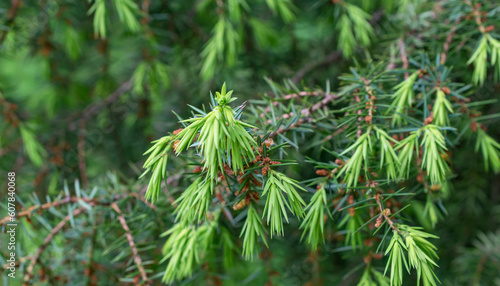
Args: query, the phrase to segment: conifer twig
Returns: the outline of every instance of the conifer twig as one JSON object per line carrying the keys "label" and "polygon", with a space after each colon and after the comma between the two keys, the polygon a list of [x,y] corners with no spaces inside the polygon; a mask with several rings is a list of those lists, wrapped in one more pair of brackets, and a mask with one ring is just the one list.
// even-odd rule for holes
{"label": "conifer twig", "polygon": [[[66,197],[61,200],[50,202],[40,205],[36,205],[32,206],[25,210],[17,213],[16,218],[26,217],[30,217],[32,213],[38,210],[40,213],[40,211],[48,209],[70,203],[77,203],[78,201],[82,201],[88,203],[92,205],[97,205],[108,206],[111,204],[108,202],[101,202],[95,199],[91,199],[79,197]],[[120,196],[116,196],[113,200],[114,201],[128,197],[134,197],[140,200],[153,209],[155,210],[158,208],[147,201],[142,197],[135,193],[129,193]],[[0,219],[0,225],[4,224],[11,219],[9,216]]]}
{"label": "conifer twig", "polygon": [[134,260],[137,266],[142,278],[145,283],[144,285],[149,285],[148,280],[148,278],[144,268],[142,264],[142,260],[138,253],[137,247],[136,246],[131,232],[121,211],[115,201],[114,203],[111,203],[111,207],[118,213],[118,220],[119,220],[122,227],[126,233],[126,235],[127,239],[132,251]]}
{"label": "conifer twig", "polygon": [[400,233],[400,231],[398,227],[396,227],[394,223],[383,208],[380,199],[380,194],[378,193],[375,194],[375,199],[379,207],[379,209],[381,212],[381,213],[392,229],[398,231],[396,232]]}

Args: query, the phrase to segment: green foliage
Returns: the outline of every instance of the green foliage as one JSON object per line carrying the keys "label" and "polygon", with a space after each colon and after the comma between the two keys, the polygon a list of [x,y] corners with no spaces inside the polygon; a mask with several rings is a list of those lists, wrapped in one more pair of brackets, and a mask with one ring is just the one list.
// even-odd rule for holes
{"label": "green foliage", "polygon": [[[297,182],[285,176],[284,174],[271,170],[269,173],[269,177],[263,190],[262,197],[267,196],[266,204],[263,215],[265,218],[267,213],[267,222],[270,226],[271,234],[271,239],[274,232],[276,235],[284,235],[283,222],[283,216],[288,223],[287,207],[296,217],[301,218],[305,217],[303,208],[306,204],[294,188],[304,189],[297,184]],[[285,198],[284,193],[287,193],[288,201]]]}
{"label": "green foliage", "polygon": [[480,127],[477,131],[476,152],[478,152],[480,148],[483,156],[484,166],[487,171],[491,167],[495,173],[500,172],[500,144],[492,138],[483,130]]}
{"label": "green foliage", "polygon": [[47,155],[46,151],[36,139],[33,132],[31,132],[27,126],[21,125],[19,129],[20,129],[21,137],[23,141],[24,151],[28,156],[32,162],[35,166],[40,167],[43,162],[43,158]]}
{"label": "green foliage", "polygon": [[395,149],[399,151],[398,159],[400,163],[399,176],[403,178],[407,178],[410,176],[410,172],[414,156],[415,148],[418,144],[419,131],[412,131],[411,134],[397,144]]}
{"label": "green foliage", "polygon": [[391,285],[402,285],[403,281],[403,264],[407,271],[410,272],[405,254],[405,250],[407,250],[405,243],[402,237],[395,231],[390,243],[385,253],[385,255],[389,254],[389,258],[385,269],[384,276],[388,269],[390,264],[390,281]]}
{"label": "green foliage", "polygon": [[[243,165],[251,159],[255,158],[252,148],[256,147],[256,142],[248,133],[244,128],[255,128],[252,126],[234,118],[240,108],[232,109],[227,105],[237,98],[231,98],[232,91],[226,92],[225,84],[222,88],[221,93],[217,92],[216,97],[217,103],[209,114],[199,114],[200,117],[184,120],[180,122],[191,123],[174,138],[179,141],[175,149],[177,155],[189,147],[194,140],[198,140],[201,143],[196,146],[203,155],[205,159],[204,169],[209,170],[208,175],[211,180],[216,179],[218,169],[222,170],[226,159],[235,173],[243,170]],[[199,130],[199,139],[195,138]]]}
{"label": "green foliage", "polygon": [[146,169],[141,176],[141,177],[145,175],[151,171],[152,175],[149,182],[146,194],[146,199],[150,200],[153,202],[158,199],[161,187],[162,181],[167,177],[167,172],[166,174],[168,158],[169,154],[172,149],[173,144],[172,140],[173,136],[165,136],[161,138],[152,142],[154,145],[147,151],[142,155],[150,154],[148,158],[144,163],[143,168]]}
{"label": "green foliage", "polygon": [[370,15],[357,6],[349,3],[343,3],[342,8],[343,6],[344,11],[337,24],[337,29],[340,30],[339,34],[338,49],[342,50],[344,57],[348,58],[352,55],[358,42],[360,46],[365,47],[369,46],[371,42],[370,38],[374,35],[373,29],[369,22]]}
{"label": "green foliage", "polygon": [[392,96],[394,99],[388,112],[394,111],[392,125],[400,125],[405,122],[402,114],[408,110],[412,106],[413,102],[414,94],[413,87],[414,89],[414,84],[418,76],[419,72],[415,72],[405,80],[394,87],[395,92]]}
{"label": "green foliage", "polygon": [[178,205],[174,212],[176,213],[176,220],[179,220],[183,222],[192,222],[196,220],[199,222],[202,220],[212,200],[212,194],[213,196],[212,188],[209,182],[203,181],[201,177],[199,177],[189,186],[175,202]]}
{"label": "green foliage", "polygon": [[202,253],[207,251],[212,244],[216,224],[208,222],[198,227],[181,224],[177,224],[172,228],[161,235],[164,236],[169,236],[162,250],[164,257],[162,262],[168,260],[167,268],[162,279],[163,282],[169,283],[182,278],[191,276],[196,268],[200,263]]}
{"label": "green foliage", "polygon": [[[496,1],[366,1],[294,1],[288,0],[166,1],[102,0],[59,2],[48,0],[36,6],[32,2],[8,1],[0,8],[0,115],[0,167],[5,173],[16,172],[17,247],[17,278],[2,280],[3,284],[67,285],[155,285],[160,283],[182,285],[338,285],[438,285],[498,285],[498,230],[500,216],[496,173],[500,172],[499,116],[496,98],[500,76],[500,51],[498,9]],[[0,263],[5,266],[9,253],[0,251]],[[234,87],[239,99],[234,98],[223,82]],[[223,89],[208,98],[208,90]],[[8,230],[2,217],[2,231]]]}
{"label": "green foliage", "polygon": [[390,180],[394,180],[398,178],[396,170],[400,168],[400,162],[398,156],[392,146],[390,142],[398,143],[393,139],[384,131],[378,128],[376,128],[377,137],[380,142],[381,157],[380,162],[380,169],[382,169],[384,165],[386,169],[387,179]]}
{"label": "green foliage", "polygon": [[436,92],[436,98],[433,109],[434,121],[435,124],[439,126],[448,126],[449,124],[449,116],[446,112],[453,113],[453,109],[450,102],[447,99],[443,91],[439,89]]}
{"label": "green foliage", "polygon": [[317,247],[324,243],[324,232],[325,207],[327,203],[326,196],[326,192],[323,186],[312,196],[310,203],[306,206],[307,213],[300,227],[301,229],[305,229],[301,238],[302,240],[307,233],[306,241],[314,251]]}
{"label": "green foliage", "polygon": [[94,34],[97,36],[104,38],[106,37],[106,24],[107,10],[105,0],[94,0],[91,8],[89,9],[88,14],[94,14],[93,22],[94,30]]}
{"label": "green foliage", "polygon": [[266,232],[263,225],[261,220],[254,207],[250,206],[248,209],[247,217],[244,225],[241,232],[240,237],[243,236],[243,246],[242,255],[247,259],[253,259],[255,253],[257,248],[258,238],[261,237],[262,241],[267,245],[267,241],[265,237]]}
{"label": "green foliage", "polygon": [[[398,225],[399,229],[394,231],[393,236],[385,254],[390,253],[389,260],[385,271],[387,272],[390,264],[391,270],[390,274],[391,280],[391,285],[402,285],[403,281],[403,265],[410,274],[410,268],[416,269],[418,282],[423,281],[423,285],[437,285],[438,280],[432,268],[437,265],[434,260],[437,256],[434,245],[427,241],[427,238],[439,238],[435,236],[424,232],[420,230],[422,228],[411,227],[404,225]],[[408,256],[406,259],[406,252]]]}
{"label": "green foliage", "polygon": [[446,177],[449,173],[450,169],[447,163],[443,157],[444,153],[447,149],[444,137],[438,127],[434,125],[428,125],[423,128],[423,137],[421,145],[424,147],[422,162],[423,168],[427,171],[432,183],[435,184],[445,181]]}
{"label": "green foliage", "polygon": [[352,150],[355,150],[353,154],[346,164],[341,170],[338,175],[339,177],[343,174],[345,174],[344,180],[348,188],[355,187],[357,186],[358,181],[361,171],[364,162],[365,169],[365,173],[368,163],[368,154],[371,150],[371,143],[370,139],[369,132],[367,132],[360,136],[354,144],[339,155],[343,155]]}
{"label": "green foliage", "polygon": [[495,66],[495,78],[500,81],[500,41],[499,41],[489,34],[485,34],[479,42],[479,44],[467,63],[468,64],[474,64],[474,72],[472,78],[473,82],[477,85],[483,85],[486,78],[487,72],[487,58],[490,53],[491,62],[491,66]]}
{"label": "green foliage", "polygon": [[376,270],[371,267],[367,267],[363,273],[359,282],[356,286],[389,286],[390,282],[388,278],[384,276],[385,275]]}

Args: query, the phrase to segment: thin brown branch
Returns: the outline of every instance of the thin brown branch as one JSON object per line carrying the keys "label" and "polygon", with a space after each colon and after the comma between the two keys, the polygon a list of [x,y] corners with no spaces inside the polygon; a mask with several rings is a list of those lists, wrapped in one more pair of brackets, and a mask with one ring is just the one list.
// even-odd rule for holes
{"label": "thin brown branch", "polygon": [[[65,197],[65,198],[58,201],[50,202],[40,205],[38,205],[32,206],[25,210],[17,213],[16,218],[17,219],[23,217],[30,217],[32,213],[33,213],[38,210],[39,211],[66,204],[71,203],[75,203],[81,200],[87,203],[93,204],[95,205],[100,204],[104,204],[92,199],[81,198],[77,197]],[[9,216],[0,220],[0,225],[5,224],[10,220]]]}
{"label": "thin brown branch", "polygon": [[480,32],[484,34],[487,33],[485,28],[482,22],[482,18],[480,10],[469,0],[465,0],[464,2],[471,8],[472,12],[472,14]]}
{"label": "thin brown branch", "polygon": [[291,81],[295,84],[299,82],[306,74],[315,69],[321,66],[328,66],[328,65],[342,57],[342,51],[333,51],[324,58],[324,59],[316,61],[311,62],[302,67],[292,78]]}
{"label": "thin brown branch", "polygon": [[[110,202],[102,202],[95,199],[91,199],[79,197],[66,197],[61,200],[50,202],[40,205],[36,205],[32,206],[25,210],[17,213],[16,219],[24,217],[31,217],[31,214],[36,211],[40,212],[50,208],[59,206],[70,203],[77,203],[78,201],[82,201],[88,203],[92,205],[98,205],[107,206],[111,204]],[[156,206],[153,205],[147,201],[139,195],[135,193],[127,193],[113,198],[113,202],[127,197],[134,197],[143,202],[151,208],[156,210]],[[6,224],[10,219],[10,215],[0,220],[0,225]]]}
{"label": "thin brown branch", "polygon": [[109,106],[114,102],[120,98],[125,92],[129,91],[132,87],[132,80],[128,80],[119,87],[103,101],[99,102],[100,103],[93,104],[84,109],[80,117],[80,121],[75,122],[74,120],[69,126],[69,130],[75,130],[77,127],[77,122],[79,124],[82,119],[84,122],[98,114],[102,109]]}
{"label": "thin brown branch", "polygon": [[381,213],[385,219],[392,229],[396,230],[399,234],[400,231],[388,215],[385,209],[383,209],[380,198],[380,194],[378,192],[375,196],[375,199],[379,207],[379,209]]}
{"label": "thin brown branch", "polygon": [[137,247],[136,246],[131,232],[121,211],[115,201],[111,205],[111,206],[118,214],[118,219],[121,223],[122,227],[126,233],[126,236],[129,244],[132,251],[134,260],[137,266],[142,278],[145,283],[144,285],[149,285],[148,278],[146,274],[146,272],[142,264],[142,260],[138,253]]}
{"label": "thin brown branch", "polygon": [[[402,38],[400,38],[399,41],[400,54],[403,65],[402,64],[402,69],[406,70],[406,68],[407,70],[409,65],[408,61],[408,58],[406,54],[405,44]],[[405,79],[409,77],[409,73],[407,71],[405,74]]]}
{"label": "thin brown branch", "polygon": [[[278,135],[278,134],[282,134],[296,127],[297,127],[306,122],[311,122],[311,114],[324,107],[329,103],[334,100],[339,98],[339,96],[335,94],[325,94],[325,97],[323,99],[312,106],[311,107],[302,109],[299,113],[306,117],[298,119],[296,123],[292,123],[288,128],[280,127],[278,130],[271,132],[268,138],[272,138]],[[283,115],[283,118],[287,119],[294,115],[293,113]],[[269,121],[268,123],[273,122]]]}
{"label": "thin brown branch", "polygon": [[441,58],[440,62],[442,65],[445,64],[451,43],[453,38],[456,33],[456,30],[462,18],[461,17],[456,20],[455,24],[451,27],[450,31],[447,36],[445,43],[443,45],[443,51],[441,54]]}
{"label": "thin brown branch", "polygon": [[[8,19],[6,23],[6,26],[12,26],[13,23],[18,9],[21,7],[22,3],[22,1],[20,0],[12,0],[11,3],[11,7],[8,13]],[[0,43],[3,43],[10,29],[5,29],[3,32],[1,37],[0,38]]]}
{"label": "thin brown branch", "polygon": [[84,120],[80,120],[79,122],[78,141],[77,145],[78,161],[79,170],[83,188],[87,188],[88,186],[88,179],[86,170],[85,153],[85,122]]}
{"label": "thin brown branch", "polygon": [[91,240],[89,250],[89,255],[87,267],[85,271],[85,275],[88,277],[88,281],[87,286],[96,286],[97,284],[97,278],[94,273],[95,273],[95,269],[93,265],[94,247],[96,239],[97,233],[97,228],[94,224],[93,228]]}
{"label": "thin brown branch", "polygon": [[306,121],[310,122],[310,115],[320,109],[324,107],[329,103],[332,101],[337,99],[341,97],[339,95],[327,93],[321,101],[315,104],[309,108],[301,110],[301,114],[305,115],[306,117]]}

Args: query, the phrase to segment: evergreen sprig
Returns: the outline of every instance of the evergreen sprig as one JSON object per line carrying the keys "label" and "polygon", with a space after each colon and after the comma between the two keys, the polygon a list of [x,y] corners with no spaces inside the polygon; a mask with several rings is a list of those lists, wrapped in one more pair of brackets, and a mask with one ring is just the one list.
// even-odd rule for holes
{"label": "evergreen sprig", "polygon": [[[297,182],[289,178],[285,175],[274,170],[270,170],[267,182],[263,190],[262,197],[267,196],[266,204],[264,210],[263,217],[267,217],[267,222],[270,226],[271,232],[271,239],[274,233],[278,235],[284,235],[283,216],[288,224],[287,207],[291,213],[298,217],[299,219],[304,217],[304,212],[303,208],[306,204],[297,192],[295,188],[305,191]],[[285,198],[284,194],[287,194],[288,202]]]}
{"label": "evergreen sprig", "polygon": [[320,245],[324,243],[324,224],[325,208],[327,204],[326,192],[322,184],[315,194],[314,194],[306,208],[307,212],[305,217],[300,227],[304,231],[301,237],[302,240],[307,233],[306,241],[310,247],[314,250]]}
{"label": "evergreen sprig", "polygon": [[265,236],[266,231],[263,225],[260,217],[254,207],[250,206],[248,209],[247,216],[245,223],[241,231],[240,237],[243,236],[243,246],[242,255],[248,260],[253,258],[258,246],[258,238],[260,237],[266,246],[268,246]]}
{"label": "evergreen sprig", "polygon": [[417,78],[419,74],[418,70],[412,74],[405,80],[400,83],[394,87],[395,93],[392,95],[393,101],[388,110],[388,113],[393,112],[392,119],[392,125],[399,126],[406,121],[402,115],[406,114],[407,110],[412,106],[414,98],[414,85]]}
{"label": "evergreen sprig", "polygon": [[[212,111],[207,114],[201,114],[197,117],[181,121],[190,124],[176,135],[175,140],[179,141],[174,147],[177,155],[192,145],[194,140],[198,141],[197,148],[204,157],[204,169],[208,171],[208,175],[211,181],[216,180],[218,170],[224,172],[224,164],[228,164],[235,173],[243,171],[243,167],[251,159],[255,158],[254,150],[257,146],[255,139],[251,136],[245,128],[256,128],[235,118],[238,108],[234,111],[228,104],[237,99],[231,97],[233,91],[226,92],[226,87],[224,83],[220,93],[216,92],[216,101]],[[199,137],[196,138],[199,131]]]}
{"label": "evergreen sprig", "polygon": [[447,163],[443,157],[444,154],[447,149],[444,137],[439,128],[435,125],[430,124],[423,128],[423,138],[421,144],[424,148],[423,152],[423,156],[422,163],[423,167],[427,172],[430,179],[433,184],[438,184],[446,180],[446,176],[450,173],[450,169]]}
{"label": "evergreen sprig", "polygon": [[399,176],[402,178],[408,178],[410,175],[411,166],[414,159],[415,153],[415,149],[418,144],[419,131],[414,131],[403,140],[397,143],[395,149],[399,151],[398,158],[400,163]]}
{"label": "evergreen sprig", "polygon": [[479,127],[477,131],[476,152],[480,149],[482,153],[485,169],[488,170],[490,166],[492,170],[496,173],[500,172],[500,144],[496,141],[483,130]]}
{"label": "evergreen sprig", "polygon": [[424,232],[418,227],[412,227],[405,225],[398,225],[398,230],[394,230],[393,236],[389,245],[385,253],[386,255],[390,253],[385,272],[391,267],[390,278],[391,276],[391,285],[402,285],[403,281],[403,264],[409,274],[411,268],[417,269],[418,284],[422,278],[423,286],[435,286],[439,280],[432,269],[437,265],[434,260],[438,258],[435,246],[426,240],[429,238],[438,238],[438,237]]}
{"label": "evergreen sprig", "polygon": [[378,138],[380,142],[380,148],[381,152],[380,159],[380,169],[382,169],[385,165],[387,178],[389,180],[395,180],[399,177],[396,170],[400,169],[400,162],[398,156],[395,151],[390,142],[397,143],[397,141],[392,138],[384,131],[379,128],[375,128],[376,133]]}
{"label": "evergreen sprig", "polygon": [[141,176],[142,177],[151,171],[152,175],[150,180],[148,186],[145,197],[153,202],[158,199],[161,188],[162,181],[166,178],[167,174],[166,168],[167,168],[168,157],[172,149],[173,143],[173,136],[169,135],[161,138],[152,142],[153,146],[142,155],[150,154],[148,158],[143,165],[143,168],[146,169]]}
{"label": "evergreen sprig", "polygon": [[353,145],[348,148],[340,154],[342,156],[353,150],[355,150],[353,154],[338,174],[338,177],[345,175],[343,180],[348,188],[352,188],[357,186],[362,167],[364,166],[366,172],[369,161],[369,153],[371,150],[371,141],[369,131],[360,136]]}
{"label": "evergreen sprig", "polygon": [[451,104],[446,97],[445,93],[440,89],[437,89],[436,94],[436,98],[433,109],[433,113],[434,119],[433,123],[436,125],[441,126],[449,126],[449,117],[448,112],[453,114],[453,109]]}

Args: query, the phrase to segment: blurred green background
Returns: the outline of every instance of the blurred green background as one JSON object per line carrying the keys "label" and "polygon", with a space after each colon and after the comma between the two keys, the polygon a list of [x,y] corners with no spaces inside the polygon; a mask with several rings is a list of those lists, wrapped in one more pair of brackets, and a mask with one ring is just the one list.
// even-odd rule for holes
{"label": "blurred green background", "polygon": [[[142,155],[149,147],[151,141],[179,128],[177,114],[182,117],[189,116],[187,105],[200,106],[209,102],[209,92],[218,90],[224,81],[240,100],[255,99],[273,91],[266,81],[290,81],[300,87],[325,88],[327,81],[333,91],[341,86],[338,78],[352,66],[378,60],[401,68],[400,47],[404,41],[409,57],[425,52],[438,54],[453,22],[454,5],[464,1],[380,0],[339,1],[237,0],[161,1],[109,0],[78,1],[72,0],[5,0],[0,2],[0,95],[2,114],[0,125],[0,164],[2,189],[6,184],[4,173],[13,171],[17,174],[19,209],[43,203],[60,195],[66,182],[68,193],[75,194],[81,188],[89,196],[95,186],[99,196],[107,198],[128,192],[139,192],[146,182],[137,180],[144,160]],[[453,182],[452,194],[446,202],[447,216],[436,227],[440,260],[439,276],[445,285],[476,285],[477,275],[495,277],[500,269],[500,234],[498,230],[500,214],[500,177],[483,171],[482,164],[475,152],[461,151],[453,154],[457,176]],[[342,253],[334,254],[318,265],[307,261],[308,249],[299,243],[300,233],[296,232],[285,239],[273,241],[273,258],[241,264],[221,275],[225,285],[262,285],[271,280],[277,285],[305,285],[321,267],[327,285],[354,285],[357,278],[350,275],[358,264]],[[54,241],[44,259],[53,273],[44,276],[38,273],[38,285],[94,285],[84,272],[90,237],[98,241],[105,235],[91,236],[100,221],[92,226],[79,226]],[[165,215],[172,210],[164,197],[155,212],[143,205],[126,202],[127,218],[134,218],[131,227],[140,245],[158,250],[161,246],[159,235],[169,225]],[[103,267],[90,267],[104,285],[133,283],[137,273],[125,269],[130,263],[105,240],[95,255]],[[23,225],[21,257],[34,253],[48,232],[68,211],[51,213]],[[469,83],[473,69],[465,64],[476,46],[472,42],[452,51],[447,62],[455,67],[455,81]],[[345,3],[355,6],[371,26],[362,28],[354,21],[343,25],[339,20],[346,12]],[[498,98],[500,86],[489,81],[472,95],[473,99]],[[124,240],[120,226],[102,222],[109,234],[109,239],[123,245]],[[499,29],[497,1],[483,1],[493,25]],[[172,173],[180,172],[188,162],[178,158],[178,164],[171,164]],[[159,253],[143,249],[154,265],[161,259]],[[489,259],[484,271],[478,272],[478,263],[485,255]],[[453,40],[455,47],[469,35],[462,33]],[[499,139],[500,130],[492,126],[489,131],[492,136]],[[152,265],[153,275],[162,271],[165,266]],[[266,273],[266,263],[271,263],[275,273]],[[1,263],[7,255],[1,241]],[[499,112],[496,104],[484,113]],[[202,282],[216,285],[220,278]],[[445,9],[446,21],[438,17]],[[192,283],[200,283],[200,276],[195,276]],[[482,233],[489,233],[489,237],[480,240]],[[171,185],[179,184],[173,175]],[[0,191],[3,211],[4,192]],[[365,38],[360,34],[371,29]]]}

